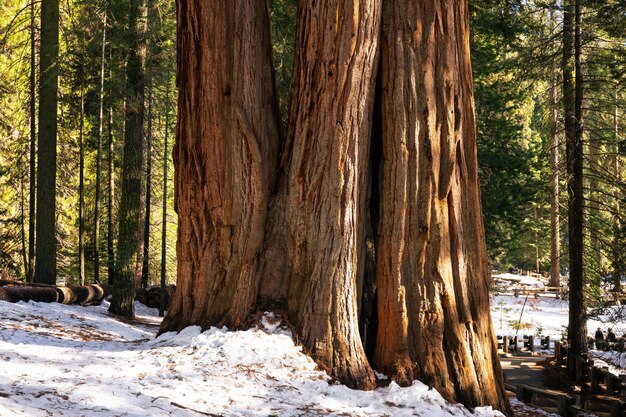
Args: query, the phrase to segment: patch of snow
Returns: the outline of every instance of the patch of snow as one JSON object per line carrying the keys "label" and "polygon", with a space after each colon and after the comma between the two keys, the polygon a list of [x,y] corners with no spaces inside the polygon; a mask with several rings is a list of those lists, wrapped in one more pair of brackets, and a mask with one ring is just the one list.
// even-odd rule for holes
{"label": "patch of snow", "polygon": [[[536,298],[529,296],[521,318],[521,327],[518,335],[533,335],[550,336],[551,340],[560,340],[565,329],[568,324],[568,301],[542,297]],[[517,322],[520,321],[520,314],[526,298],[525,296],[516,297],[505,295],[492,295],[491,300],[491,314],[496,335],[515,335]],[[606,310],[603,314],[588,320],[587,327],[589,336],[593,337],[597,329],[601,328],[605,334],[611,328],[618,337],[626,332],[626,311],[621,312],[624,306],[614,306]]]}
{"label": "patch of snow", "polygon": [[160,320],[154,312],[137,305],[139,320],[128,322],[119,320],[107,313],[107,305],[83,307],[31,302],[15,304],[0,302],[0,372],[3,376],[0,386],[0,416],[74,416],[107,417],[121,415],[132,417],[198,416],[202,412],[228,417],[307,416],[467,416],[492,417],[503,415],[489,408],[478,408],[472,413],[460,405],[447,403],[438,392],[417,381],[412,386],[403,388],[392,382],[389,386],[372,391],[358,391],[330,383],[330,378],[293,342],[290,331],[283,326],[279,317],[269,313],[262,317],[257,327],[246,331],[229,331],[225,328],[212,328],[204,332],[198,327],[189,327],[178,333],[166,333],[155,338]]}
{"label": "patch of snow", "polygon": [[607,367],[609,371],[615,375],[626,375],[626,352],[610,351],[606,351],[590,350],[589,355],[590,359],[593,359],[595,365],[602,367]]}

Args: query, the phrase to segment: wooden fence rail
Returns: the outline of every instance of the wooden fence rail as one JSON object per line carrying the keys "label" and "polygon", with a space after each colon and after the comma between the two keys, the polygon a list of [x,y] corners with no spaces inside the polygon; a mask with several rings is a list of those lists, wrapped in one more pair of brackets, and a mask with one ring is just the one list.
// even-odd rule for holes
{"label": "wooden fence rail", "polygon": [[[525,385],[517,385],[516,390],[517,400],[555,412],[564,417],[576,416],[582,413],[592,413],[603,416],[614,417],[626,417],[626,376],[617,376],[610,372],[607,367],[595,365],[594,361],[578,355],[574,361],[575,369],[575,384],[580,387],[580,394],[572,395]],[[562,345],[560,341],[555,341],[555,364],[562,367],[567,366],[567,357],[568,351],[567,346]]]}
{"label": "wooden fence rail", "polygon": [[[517,353],[526,352],[534,353],[538,350],[544,350],[548,351],[551,350],[550,344],[551,342],[549,336],[541,337],[537,337],[533,335],[516,336],[510,335],[508,336],[497,336],[498,349],[504,353],[508,353],[513,352]],[[539,340],[539,344],[535,344],[537,340]]]}

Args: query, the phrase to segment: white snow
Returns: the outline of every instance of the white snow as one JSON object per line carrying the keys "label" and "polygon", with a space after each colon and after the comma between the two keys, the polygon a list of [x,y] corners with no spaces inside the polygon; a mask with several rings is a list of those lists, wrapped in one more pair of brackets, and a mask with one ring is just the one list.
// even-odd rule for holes
{"label": "white snow", "polygon": [[215,328],[203,332],[197,327],[189,327],[178,334],[168,333],[155,338],[160,320],[155,311],[137,306],[139,321],[123,322],[107,314],[107,306],[83,307],[29,302],[13,304],[0,301],[0,416],[69,416],[110,417],[178,416],[182,417],[203,415],[268,417],[275,416],[470,416],[489,417],[502,415],[488,408],[476,409],[473,414],[461,406],[445,402],[439,393],[418,382],[404,389],[392,382],[388,387],[368,392],[352,390],[342,385],[335,385],[293,341],[290,333],[273,314],[266,314],[257,327],[247,331],[231,331]]}
{"label": "white snow", "polygon": [[514,283],[520,285],[527,286],[533,288],[544,289],[545,285],[543,281],[537,278],[527,275],[520,275],[508,273],[504,273],[500,274],[492,275],[492,278],[497,281],[500,281]]}
{"label": "white snow", "polygon": [[[521,322],[521,328],[518,335],[535,335],[550,336],[551,340],[560,340],[568,323],[568,301],[542,297],[538,298],[522,296],[518,297],[503,295],[493,295],[491,299],[491,311],[493,323],[496,334],[501,335],[515,335],[517,322]],[[593,337],[597,329],[601,328],[605,335],[610,328],[619,337],[626,333],[626,311],[623,306],[616,306],[608,308],[603,314],[589,319],[587,325],[588,335]],[[520,321],[520,315],[523,307],[523,312]],[[526,303],[524,308],[525,299]]]}

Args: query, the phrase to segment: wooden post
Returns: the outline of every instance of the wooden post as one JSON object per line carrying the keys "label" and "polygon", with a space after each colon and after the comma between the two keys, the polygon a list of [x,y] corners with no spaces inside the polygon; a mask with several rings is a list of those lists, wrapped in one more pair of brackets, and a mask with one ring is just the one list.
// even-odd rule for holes
{"label": "wooden post", "polygon": [[550,336],[546,336],[544,340],[545,340],[545,348],[548,352],[550,349]]}
{"label": "wooden post", "polygon": [[531,400],[533,395],[532,391],[528,389],[529,388],[525,385],[519,384],[516,388],[516,398],[520,401],[526,403],[531,403]]}
{"label": "wooden post", "polygon": [[557,340],[556,342],[555,340],[555,355],[556,365],[559,366],[562,364],[562,357],[561,346],[561,342]]}
{"label": "wooden post", "polygon": [[[590,371],[591,387],[591,393],[596,395],[599,391],[599,369],[595,367],[592,367]],[[577,374],[577,384],[578,382],[578,372]]]}
{"label": "wooden post", "polygon": [[502,340],[503,346],[503,351],[506,355],[508,353],[509,347],[509,337],[510,336],[506,335],[504,336],[503,337],[503,342]]}
{"label": "wooden post", "polygon": [[610,416],[613,417],[619,417],[621,416],[620,409],[620,405],[621,405],[619,400],[611,400],[610,405]]}
{"label": "wooden post", "polygon": [[535,352],[534,340],[534,336],[532,335],[531,334],[528,338],[529,348],[530,352],[533,353]]}
{"label": "wooden post", "polygon": [[519,353],[518,338],[517,334],[514,338],[514,351],[517,353]]}
{"label": "wooden post", "polygon": [[619,392],[619,388],[620,378],[614,375],[607,370],[607,373],[605,374],[606,382],[605,380],[606,388],[606,394],[612,396],[617,395],[615,394]]}
{"label": "wooden post", "polygon": [[568,400],[566,396],[559,396],[557,400],[558,414],[561,416],[566,417],[569,415],[568,411]]}
{"label": "wooden post", "polygon": [[582,385],[583,383],[583,376],[584,372],[583,368],[586,362],[583,358],[577,356],[574,361],[575,365],[575,380],[577,385]]}

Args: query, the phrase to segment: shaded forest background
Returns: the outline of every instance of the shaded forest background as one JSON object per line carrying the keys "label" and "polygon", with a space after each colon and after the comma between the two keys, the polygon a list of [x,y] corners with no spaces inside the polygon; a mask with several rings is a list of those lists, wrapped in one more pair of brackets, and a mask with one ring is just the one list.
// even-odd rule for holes
{"label": "shaded forest background", "polygon": [[[479,167],[488,254],[494,268],[550,269],[551,257],[551,179],[557,178],[561,188],[558,209],[563,215],[559,230],[561,272],[567,272],[565,143],[561,100],[562,14],[560,1],[500,1],[470,0],[472,64],[474,73]],[[85,180],[84,217],[85,274],[88,282],[94,277],[95,223],[100,222],[100,276],[107,277],[107,236],[109,217],[114,240],[117,236],[126,89],[125,66],[128,48],[127,1],[68,0],[61,2],[60,16],[58,157],[57,162],[57,246],[59,282],[76,283],[79,279],[79,197],[81,118],[83,122]],[[585,195],[585,267],[596,279],[613,271],[616,253],[624,253],[624,236],[619,203],[624,199],[623,176],[626,146],[621,134],[624,130],[624,64],[626,56],[622,23],[626,17],[626,6],[621,1],[583,1],[582,37],[584,81]],[[21,0],[0,0],[0,274],[19,278],[26,276],[29,242],[30,128],[31,5]],[[168,282],[175,282],[176,216],[173,205],[173,165],[171,159],[176,113],[175,68],[175,6],[173,1],[149,1],[147,41],[146,133],[152,144],[147,152],[151,165],[150,199],[143,202],[150,212],[148,282],[157,283],[161,273],[162,245],[166,247],[165,271]],[[296,0],[271,0],[270,5],[277,85],[283,115],[287,115],[293,62],[296,10]],[[94,217],[103,37],[106,19],[105,60],[102,189],[99,219]],[[108,187],[108,143],[112,143],[113,187]],[[39,39],[39,2],[34,5],[35,47]],[[561,158],[551,165],[554,138]],[[164,195],[164,159],[168,158],[167,191]],[[167,225],[166,239],[162,242],[163,206]],[[112,191],[112,206],[110,210],[106,201]],[[165,149],[166,134],[170,142]]]}

